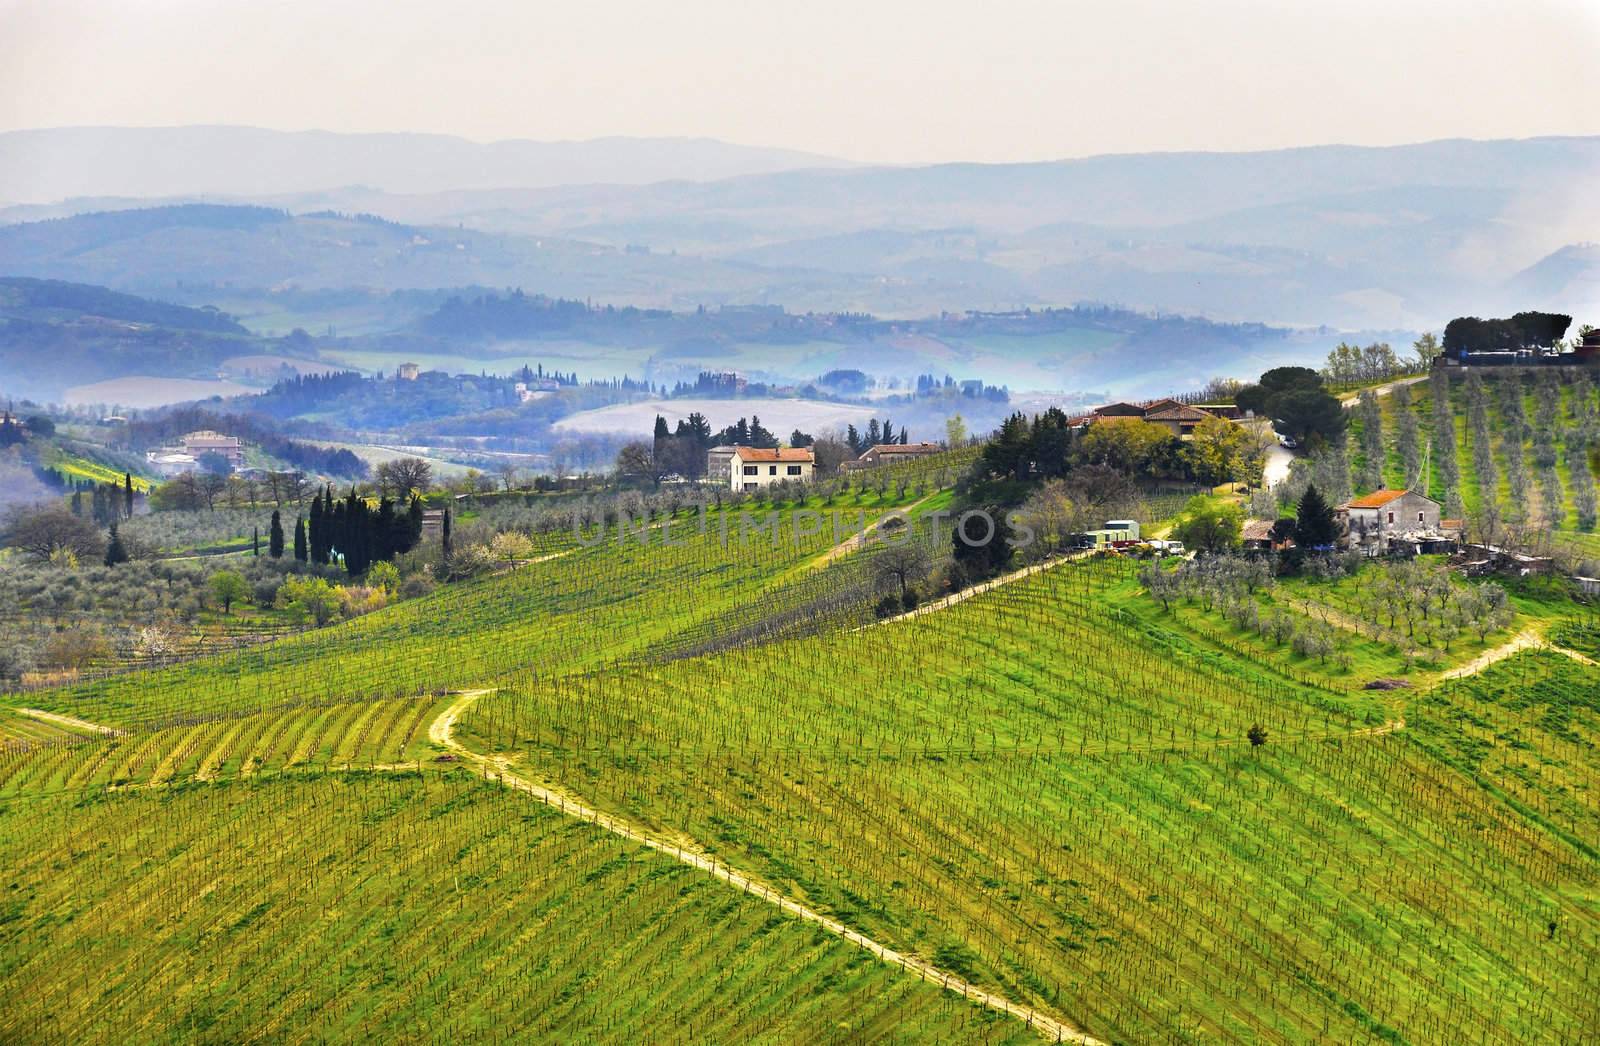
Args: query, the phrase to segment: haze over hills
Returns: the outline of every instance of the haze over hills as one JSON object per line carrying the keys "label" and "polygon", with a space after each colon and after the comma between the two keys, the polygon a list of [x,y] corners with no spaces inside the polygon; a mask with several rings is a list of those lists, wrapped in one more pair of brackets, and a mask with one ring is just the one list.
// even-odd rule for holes
{"label": "haze over hills", "polygon": [[[6,270],[155,292],[205,271],[237,285],[435,287],[480,283],[643,305],[684,307],[731,302],[777,303],[794,310],[861,310],[901,316],[1095,301],[1230,320],[1364,328],[1427,329],[1456,314],[1535,306],[1579,313],[1596,305],[1590,254],[1560,255],[1561,279],[1512,279],[1600,229],[1600,138],[1452,141],[1386,148],[1331,146],[1252,153],[1183,153],[1106,156],[1049,163],[769,171],[717,180],[716,163],[695,168],[702,180],[629,184],[652,176],[648,163],[579,171],[612,184],[472,186],[489,177],[482,166],[439,167],[449,149],[427,136],[377,136],[400,172],[373,187],[305,186],[315,169],[273,182],[274,162],[256,164],[256,190],[233,196],[299,214],[327,211],[374,214],[407,225],[453,230],[409,232],[436,246],[460,229],[476,231],[469,247],[434,250],[424,266],[375,256],[362,237],[296,237],[259,243],[234,234],[154,231],[134,245],[104,243],[86,254],[49,241],[57,235],[81,243],[69,226],[37,227],[26,250],[5,246]],[[132,197],[86,199],[0,211],[0,219],[25,220],[149,204]],[[454,180],[439,191],[395,191],[395,180],[419,184]],[[177,175],[161,181],[171,202],[187,201]]]}
{"label": "haze over hills", "polygon": [[311,131],[288,132],[239,126],[185,126],[153,128],[82,127],[14,131],[0,134],[0,199],[16,203],[44,203],[75,197],[147,197],[192,194],[247,195],[310,191],[345,185],[363,185],[397,193],[609,182],[640,183],[685,178],[720,178],[801,167],[846,166],[848,161],[790,150],[742,146],[706,138],[611,138],[552,142],[517,140],[480,143],[449,135],[406,133],[358,134]]}

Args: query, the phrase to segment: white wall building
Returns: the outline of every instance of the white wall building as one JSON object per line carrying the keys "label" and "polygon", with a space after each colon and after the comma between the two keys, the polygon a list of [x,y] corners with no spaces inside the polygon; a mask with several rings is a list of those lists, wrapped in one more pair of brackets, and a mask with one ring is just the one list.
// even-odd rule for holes
{"label": "white wall building", "polygon": [[729,458],[729,487],[735,491],[751,491],[780,482],[808,482],[813,478],[815,463],[814,453],[808,448],[786,448],[770,449],[737,446]]}

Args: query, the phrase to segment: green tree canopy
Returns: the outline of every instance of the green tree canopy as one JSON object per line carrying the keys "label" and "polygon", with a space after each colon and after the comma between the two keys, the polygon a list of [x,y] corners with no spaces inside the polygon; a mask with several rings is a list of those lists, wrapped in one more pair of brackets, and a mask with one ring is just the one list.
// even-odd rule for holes
{"label": "green tree canopy", "polygon": [[1238,548],[1242,538],[1243,511],[1237,504],[1203,495],[1198,495],[1190,499],[1172,532],[1188,547],[1206,553],[1219,553]]}

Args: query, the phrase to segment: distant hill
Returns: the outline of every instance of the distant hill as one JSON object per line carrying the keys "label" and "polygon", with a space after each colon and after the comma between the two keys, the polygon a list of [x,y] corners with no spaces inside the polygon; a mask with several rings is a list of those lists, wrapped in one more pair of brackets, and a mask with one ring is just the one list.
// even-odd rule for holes
{"label": "distant hill", "polygon": [[213,308],[189,308],[116,292],[99,286],[22,277],[0,277],[0,317],[25,320],[54,321],[74,321],[90,317],[136,324],[156,325],[175,329],[244,335],[249,333],[231,317]]}
{"label": "distant hill", "polygon": [[125,379],[139,379],[113,388],[105,401],[137,405],[152,395],[149,379],[183,379],[190,395],[197,397],[246,391],[242,386],[217,380],[224,361],[238,356],[273,353],[276,343],[254,337],[227,314],[212,309],[186,307],[112,291],[103,287],[62,281],[4,277],[0,279],[0,392],[59,402],[70,389]]}
{"label": "distant hill", "polygon": [[[1557,250],[1592,235],[1600,212],[1600,138],[1545,138],[1516,141],[1445,141],[1385,148],[1332,146],[1250,153],[1187,153],[1108,156],[1048,163],[774,171],[712,181],[473,189],[407,194],[360,186],[254,196],[272,212],[241,211],[235,220],[188,210],[183,224],[133,232],[109,218],[115,239],[97,240],[106,226],[35,223],[30,234],[0,226],[0,254],[14,273],[91,282],[188,301],[175,282],[229,283],[235,288],[371,288],[378,290],[521,286],[544,295],[678,309],[702,304],[781,303],[792,311],[867,311],[882,316],[920,317],[940,312],[1099,302],[1231,320],[1384,329],[1437,327],[1454,314],[1515,311],[1526,305],[1508,281]],[[79,203],[0,211],[13,222],[83,210]],[[1584,301],[1543,301],[1575,316]],[[395,225],[339,217],[378,214]]]}
{"label": "distant hill", "polygon": [[1595,322],[1600,319],[1600,257],[1600,244],[1587,243],[1566,246],[1552,253],[1516,275],[1508,284],[1508,291],[1528,303],[1529,307],[1561,307],[1574,306],[1580,310],[1579,322]]}
{"label": "distant hill", "polygon": [[848,166],[848,161],[796,151],[743,146],[706,138],[612,138],[556,142],[521,140],[480,143],[453,136],[425,134],[355,134],[320,131],[286,132],[238,126],[187,126],[164,128],[57,128],[0,133],[0,190],[11,203],[41,203],[82,196],[162,197],[189,194],[264,195],[364,184],[393,194],[589,183],[644,183],[673,179],[705,180],[799,168]]}

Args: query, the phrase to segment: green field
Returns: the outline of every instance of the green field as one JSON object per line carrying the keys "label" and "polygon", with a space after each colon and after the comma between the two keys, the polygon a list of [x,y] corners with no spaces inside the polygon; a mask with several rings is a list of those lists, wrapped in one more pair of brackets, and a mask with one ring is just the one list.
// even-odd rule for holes
{"label": "green field", "polygon": [[[0,903],[0,1038],[9,1041],[325,1041],[360,1037],[465,1041],[1037,1041],[1074,1028],[1096,1042],[1582,1042],[1600,1022],[1591,971],[1600,966],[1600,669],[1580,662],[1594,624],[1553,591],[1517,594],[1518,619],[1485,640],[1460,638],[1397,690],[1364,690],[1365,680],[1403,670],[1381,636],[1351,633],[1351,665],[1337,668],[1242,638],[1215,610],[1162,607],[1140,590],[1137,565],[1109,558],[1059,562],[943,608],[879,625],[867,610],[876,551],[836,549],[835,534],[794,534],[801,509],[944,511],[962,504],[927,462],[908,481],[777,505],[780,541],[720,541],[726,509],[674,515],[660,541],[570,542],[561,555],[240,653],[5,700],[125,731],[114,735],[0,711],[0,840],[8,893]],[[1348,612],[1362,575],[1328,583],[1282,582],[1269,598]],[[1574,651],[1530,650],[1488,663],[1512,632],[1536,626]]]}

